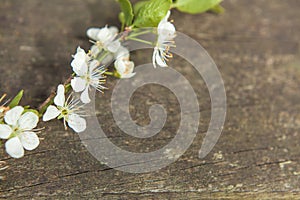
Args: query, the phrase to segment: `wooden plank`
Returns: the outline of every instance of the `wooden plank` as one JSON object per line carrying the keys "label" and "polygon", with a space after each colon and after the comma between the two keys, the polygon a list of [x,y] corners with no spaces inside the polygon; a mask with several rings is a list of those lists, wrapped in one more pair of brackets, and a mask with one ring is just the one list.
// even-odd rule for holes
{"label": "wooden plank", "polygon": [[[184,15],[176,11],[172,17],[179,30],[193,37],[203,45],[216,62],[224,79],[228,101],[228,115],[222,136],[212,152],[204,159],[198,159],[198,154],[210,117],[210,101],[208,92],[202,79],[193,72],[187,63],[179,59],[174,60],[172,65],[180,72],[185,75],[198,90],[197,94],[201,110],[201,118],[199,132],[192,145],[178,161],[161,170],[145,174],[131,174],[118,171],[98,162],[83,146],[77,134],[70,131],[64,132],[60,121],[41,125],[47,128],[40,136],[43,140],[37,151],[27,152],[24,158],[16,160],[9,158],[2,148],[0,154],[1,159],[10,167],[0,173],[7,179],[0,182],[0,197],[11,199],[39,198],[46,199],[77,199],[81,198],[94,199],[235,199],[245,198],[258,199],[300,198],[299,189],[300,167],[299,163],[300,147],[299,121],[300,97],[299,87],[300,81],[299,33],[300,25],[299,1],[293,0],[281,1],[241,0],[229,0],[223,3],[227,11],[221,16],[211,14],[197,15]],[[87,49],[89,45],[85,33],[86,27],[117,23],[117,6],[113,1],[95,0],[81,1],[77,0],[49,1],[29,0],[25,1],[9,0],[2,0],[0,6],[0,44],[0,89],[12,95],[21,88],[25,89],[26,95],[23,104],[32,102],[36,107],[56,85],[64,80],[71,71],[69,65],[71,57],[78,44]],[[165,145],[175,134],[178,123],[178,105],[174,96],[164,88],[152,86],[137,91],[133,99],[133,117],[139,124],[145,124],[150,121],[147,115],[149,106],[158,102],[167,106],[167,110],[174,113],[169,117],[174,120],[153,140],[139,140],[127,136],[118,129],[107,106],[111,95],[110,91],[99,97],[99,120],[105,121],[103,128],[111,140],[122,148],[140,151],[150,151]],[[143,53],[135,53],[136,63],[143,63],[146,57]],[[112,88],[116,81],[110,78],[107,85]]]}

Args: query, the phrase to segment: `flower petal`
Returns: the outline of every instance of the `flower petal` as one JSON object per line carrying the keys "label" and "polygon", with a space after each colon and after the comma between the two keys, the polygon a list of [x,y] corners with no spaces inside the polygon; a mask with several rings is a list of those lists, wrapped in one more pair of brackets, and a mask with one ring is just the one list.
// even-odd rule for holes
{"label": "flower petal", "polygon": [[0,124],[0,138],[3,139],[8,139],[11,134],[13,131],[10,126],[9,126],[5,124]]}
{"label": "flower petal", "polygon": [[163,58],[162,59],[161,51],[158,51],[157,55],[156,53],[156,58],[155,59],[157,64],[161,67],[168,67],[168,66]]}
{"label": "flower petal", "polygon": [[80,97],[81,101],[85,104],[90,103],[91,99],[90,101],[89,94],[89,87],[86,87],[84,91],[82,92]]}
{"label": "flower petal", "polygon": [[27,112],[23,114],[18,121],[19,127],[23,130],[31,130],[37,126],[39,119],[39,118],[35,113],[31,112]]}
{"label": "flower petal", "polygon": [[109,51],[113,53],[116,53],[120,47],[121,45],[120,41],[118,40],[114,40],[116,41],[113,41],[107,45],[108,52]]}
{"label": "flower petal", "polygon": [[86,74],[88,69],[87,63],[88,57],[84,50],[79,47],[77,49],[77,53],[73,56],[74,58],[71,64],[73,70],[78,76],[82,76]]}
{"label": "flower petal", "polygon": [[115,62],[115,67],[118,73],[121,75],[125,72],[126,68],[124,61],[121,59],[117,59]]}
{"label": "flower petal", "polygon": [[93,40],[97,41],[97,39],[98,41],[97,36],[100,30],[100,28],[90,28],[86,31],[88,32],[86,33],[88,37],[92,39]]}
{"label": "flower petal", "polygon": [[166,23],[161,24],[161,27],[158,27],[159,40],[161,41],[165,41],[174,39],[176,35],[176,31],[175,27],[172,23],[168,22],[164,22]]}
{"label": "flower petal", "polygon": [[114,35],[118,34],[119,31],[117,27],[113,26],[112,26],[108,28],[111,34]]}
{"label": "flower petal", "polygon": [[39,143],[40,143],[39,140],[38,135],[37,137],[36,133],[32,132],[25,132],[21,134],[20,134],[19,138],[23,146],[26,150],[33,150],[38,147]]}
{"label": "flower petal", "polygon": [[21,142],[18,137],[14,137],[10,139],[5,143],[6,152],[12,157],[15,158],[20,158],[24,156],[24,150]]}
{"label": "flower petal", "polygon": [[54,101],[55,105],[63,107],[65,102],[65,89],[63,85],[61,83],[59,86],[58,84],[57,90],[57,94],[54,99]]}
{"label": "flower petal", "polygon": [[86,62],[87,61],[73,60],[71,63],[72,68],[76,75],[80,76],[84,76],[86,74],[88,66]]}
{"label": "flower petal", "polygon": [[168,11],[167,15],[161,20],[157,28],[158,36],[159,34],[158,41],[161,41],[162,44],[165,41],[171,40],[175,38],[176,34],[176,30],[174,25],[170,22],[168,22],[168,19],[171,13],[172,12]]}
{"label": "flower petal", "polygon": [[60,113],[60,112],[55,106],[51,105],[47,108],[47,109],[44,115],[43,116],[43,121],[48,121],[53,119],[57,117]]}
{"label": "flower petal", "polygon": [[90,51],[93,57],[94,56],[95,57],[96,56],[101,52],[102,48],[100,48],[96,45],[93,45],[90,50]]}
{"label": "flower petal", "polygon": [[74,77],[71,81],[71,85],[74,91],[76,92],[80,92],[84,90],[86,86],[86,80],[83,79],[79,77]]}
{"label": "flower petal", "polygon": [[163,20],[167,21],[171,14],[171,11],[169,10]]}
{"label": "flower petal", "polygon": [[25,109],[21,106],[17,106],[15,107],[10,110],[6,112],[4,119],[6,123],[13,126],[17,124],[17,122],[24,110]]}
{"label": "flower petal", "polygon": [[105,27],[101,28],[98,33],[96,39],[102,43],[106,43],[111,42],[114,38],[113,34],[110,31],[106,25]]}
{"label": "flower petal", "polygon": [[99,65],[100,64],[99,61],[95,60],[92,60],[89,64],[89,73],[91,74],[92,73],[94,69],[96,69]]}
{"label": "flower petal", "polygon": [[169,10],[166,15],[160,22],[158,26],[158,27],[162,25],[160,24],[167,22],[169,17],[170,17],[171,13],[171,11]]}
{"label": "flower petal", "polygon": [[125,47],[124,46],[120,46],[118,50],[115,54],[115,59],[119,59],[124,58],[128,59],[127,58],[129,59],[130,53],[129,55],[129,50]]}
{"label": "flower petal", "polygon": [[68,123],[69,127],[73,129],[74,131],[78,133],[83,132],[86,128],[86,120],[83,118],[82,118],[76,114],[71,114],[70,116],[69,114]]}
{"label": "flower petal", "polygon": [[158,50],[156,46],[154,49],[154,50],[152,58],[153,67],[156,68],[157,67],[156,62],[156,55],[158,54]]}

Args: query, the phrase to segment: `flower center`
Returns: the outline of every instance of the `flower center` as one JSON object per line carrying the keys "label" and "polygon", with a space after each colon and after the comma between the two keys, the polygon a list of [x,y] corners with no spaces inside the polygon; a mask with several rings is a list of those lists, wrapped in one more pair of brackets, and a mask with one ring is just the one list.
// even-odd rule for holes
{"label": "flower center", "polygon": [[20,135],[23,131],[17,126],[13,127],[12,126],[12,131],[13,129],[11,136],[10,134],[10,138],[16,137]]}
{"label": "flower center", "polygon": [[68,109],[64,108],[61,110],[61,114],[64,116],[67,116],[68,114]]}

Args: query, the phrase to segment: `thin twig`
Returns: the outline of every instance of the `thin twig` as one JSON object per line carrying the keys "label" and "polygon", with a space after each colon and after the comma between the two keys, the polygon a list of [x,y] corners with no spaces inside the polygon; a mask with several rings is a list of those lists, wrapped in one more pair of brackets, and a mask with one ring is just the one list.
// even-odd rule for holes
{"label": "thin twig", "polygon": [[[39,111],[42,111],[43,108],[55,97],[56,93],[55,89],[54,91],[53,89],[51,93],[46,100],[38,107]],[[72,75],[64,82],[64,86],[65,86],[70,83],[73,77]]]}

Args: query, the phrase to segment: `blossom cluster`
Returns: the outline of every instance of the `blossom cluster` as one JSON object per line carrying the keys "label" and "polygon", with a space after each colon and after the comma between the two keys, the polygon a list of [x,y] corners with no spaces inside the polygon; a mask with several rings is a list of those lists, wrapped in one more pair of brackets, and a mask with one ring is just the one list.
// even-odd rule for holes
{"label": "blossom cluster", "polygon": [[[101,28],[91,28],[87,30],[87,35],[92,43],[90,50],[86,51],[80,47],[77,48],[70,65],[73,71],[69,84],[62,84],[58,85],[55,95],[50,103],[46,105],[45,110],[40,112],[17,105],[11,106],[0,106],[0,138],[6,140],[5,147],[7,153],[14,158],[19,158],[24,156],[24,150],[33,150],[37,148],[40,142],[37,135],[42,129],[36,129],[40,116],[44,122],[56,119],[62,119],[66,130],[69,127],[78,133],[84,132],[87,126],[86,115],[84,111],[84,106],[91,102],[90,94],[91,88],[101,92],[107,88],[104,86],[107,75],[112,75],[119,78],[131,78],[136,74],[134,71],[135,64],[130,59],[130,53],[128,49],[122,45],[122,41],[127,37],[119,37],[119,30],[115,27],[105,26]],[[173,56],[169,51],[170,47],[174,47],[174,39],[176,35],[176,31],[174,26],[168,19],[170,15],[170,10],[166,16],[162,19],[158,25],[157,32],[158,37],[155,45],[152,58],[154,67],[167,67],[167,61]],[[114,72],[108,72],[108,66],[113,62],[114,66]],[[126,34],[129,35],[131,30],[128,30]]]}

